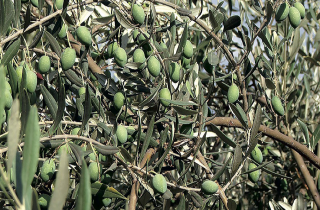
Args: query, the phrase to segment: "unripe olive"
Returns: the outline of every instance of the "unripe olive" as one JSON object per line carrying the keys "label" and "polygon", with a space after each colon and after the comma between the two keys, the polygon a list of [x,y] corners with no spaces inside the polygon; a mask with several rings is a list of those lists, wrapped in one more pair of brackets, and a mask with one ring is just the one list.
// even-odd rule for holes
{"label": "unripe olive", "polygon": [[294,7],[290,7],[289,12],[289,19],[290,23],[293,28],[297,28],[299,25],[301,21],[301,18],[300,13],[298,9]]}
{"label": "unripe olive", "polygon": [[68,29],[68,26],[65,24],[63,24],[58,34],[58,37],[62,39],[66,37]]}
{"label": "unripe olive", "polygon": [[117,48],[114,52],[114,57],[115,61],[118,66],[123,67],[126,65],[127,61],[127,56],[126,51],[122,48],[121,47]]}
{"label": "unripe olive", "polygon": [[187,58],[183,56],[182,57],[182,66],[187,69],[190,67],[191,58]]}
{"label": "unripe olive", "polygon": [[160,103],[164,106],[169,106],[170,102],[168,102],[164,100],[161,99],[166,99],[171,100],[171,94],[168,88],[164,88],[162,89],[161,89],[159,93]]}
{"label": "unripe olive", "polygon": [[76,51],[72,48],[66,48],[63,53],[62,52],[60,63],[61,61],[61,66],[63,70],[67,70],[73,67],[74,63],[75,63],[76,55]]}
{"label": "unripe olive", "polygon": [[114,43],[109,44],[107,51],[107,55],[109,59],[110,58],[114,57],[114,54],[115,50],[119,48],[119,46],[117,42],[112,42]]}
{"label": "unripe olive", "polygon": [[283,108],[281,100],[276,96],[273,96],[272,101],[271,101],[273,109],[275,112],[276,113],[281,116],[285,115],[284,114],[284,106]]}
{"label": "unripe olive", "polygon": [[4,92],[5,103],[5,107],[6,109],[10,109],[12,105],[13,101],[12,95],[11,95],[10,91],[6,89]]}
{"label": "unripe olive", "polygon": [[7,80],[5,80],[5,90],[9,91],[11,94],[12,92],[11,86]]}
{"label": "unripe olive", "polygon": [[302,20],[305,16],[305,8],[301,2],[295,2],[294,5],[295,9],[296,7],[300,13],[301,18]]}
{"label": "unripe olive", "polygon": [[134,51],[133,58],[133,62],[143,63],[138,67],[139,70],[140,68],[140,70],[144,68],[145,64],[144,61],[145,63],[146,58],[144,53],[143,50],[139,49],[137,49]]}
{"label": "unripe olive", "polygon": [[252,158],[257,162],[260,164],[263,162],[263,156],[261,150],[260,151],[259,147],[256,146],[255,148],[251,153]]}
{"label": "unripe olive", "polygon": [[234,83],[229,87],[227,96],[228,98],[229,103],[233,103],[238,100],[239,96],[239,90],[237,86],[238,85],[235,85]]}
{"label": "unripe olive", "polygon": [[38,202],[39,206],[43,209],[47,209],[49,205],[51,197],[50,195],[46,194],[41,194],[38,198]]}
{"label": "unripe olive", "polygon": [[147,64],[148,69],[151,75],[155,77],[156,77],[160,74],[161,66],[160,62],[159,61],[155,56],[151,56],[148,61]]}
{"label": "unripe olive", "polygon": [[190,41],[188,40],[187,40],[185,45],[183,49],[183,55],[187,58],[191,58],[193,54],[193,47]]}
{"label": "unripe olive", "polygon": [[72,129],[70,133],[72,135],[78,135],[78,132],[81,130],[79,129],[81,128],[77,127],[73,129]]}
{"label": "unripe olive", "polygon": [[40,175],[43,180],[44,181],[46,182],[50,180],[54,174],[56,168],[55,163],[53,159],[47,159],[49,160],[44,161],[43,166],[42,164]]}
{"label": "unripe olive", "polygon": [[139,34],[139,30],[137,29],[136,28],[133,32],[133,39],[136,40]]}
{"label": "unripe olive", "polygon": [[147,33],[143,33],[145,34],[140,33],[140,35],[138,37],[138,44],[139,44],[143,43],[146,39],[150,37],[151,36]]}
{"label": "unripe olive", "polygon": [[283,21],[288,16],[289,12],[289,4],[287,3],[282,3],[277,9],[276,13],[275,18],[277,22]]}
{"label": "unripe olive", "polygon": [[157,192],[161,194],[165,193],[167,189],[167,184],[166,180],[164,176],[160,174],[158,174],[153,177],[152,182],[153,189]]}
{"label": "unripe olive", "polygon": [[106,173],[102,175],[101,178],[101,182],[105,184],[109,184],[112,180],[112,174]]}
{"label": "unripe olive", "polygon": [[51,64],[50,58],[47,56],[41,56],[40,60],[39,58],[38,66],[38,70],[41,74],[45,74],[46,73],[50,70]]}
{"label": "unripe olive", "polygon": [[118,92],[114,95],[114,99],[113,102],[114,100],[114,105],[117,110],[120,110],[124,104],[125,100],[125,99],[124,95],[120,92]]}
{"label": "unripe olive", "polygon": [[55,0],[55,4],[54,4],[57,10],[59,10],[63,8],[63,6],[64,0]]}
{"label": "unripe olive", "polygon": [[163,42],[161,42],[160,45],[163,49],[167,49],[167,45]]}
{"label": "unripe olive", "polygon": [[104,207],[108,207],[111,203],[112,202],[111,198],[104,198],[102,201],[102,202],[104,206]]}
{"label": "unripe olive", "polygon": [[36,7],[38,7],[38,3],[39,5],[38,0],[31,0],[32,5]]}
{"label": "unripe olive", "polygon": [[134,4],[132,8],[132,14],[135,21],[136,22],[140,24],[143,24],[145,19],[145,15],[144,11],[142,7],[136,4]]}
{"label": "unripe olive", "polygon": [[31,93],[33,93],[35,91],[37,84],[37,76],[31,69],[30,71],[26,71],[27,86],[27,90]]}
{"label": "unripe olive", "polygon": [[118,125],[117,127],[116,134],[118,141],[123,144],[124,143],[127,141],[128,134],[127,133],[127,129],[122,125]]}
{"label": "unripe olive", "polygon": [[176,83],[177,82],[179,82],[180,76],[180,67],[178,63],[174,62],[170,64],[169,69],[169,75],[172,81]]}
{"label": "unripe olive", "polygon": [[86,93],[86,88],[84,87],[80,87],[78,91],[78,95],[80,96]]}
{"label": "unripe olive", "polygon": [[101,166],[100,168],[100,174],[99,172],[99,164],[96,162],[91,162],[88,167],[88,169],[90,173],[90,178],[92,182],[93,182],[97,181],[102,170],[101,171]]}
{"label": "unripe olive", "polygon": [[85,26],[81,26],[77,28],[76,33],[77,36],[79,41],[83,44],[87,46],[91,45],[92,42],[91,35],[90,31]]}
{"label": "unripe olive", "polygon": [[62,155],[60,154],[64,151],[66,151],[66,153],[69,153],[71,150],[70,146],[67,144],[65,144],[61,146],[58,150],[58,155]]}
{"label": "unripe olive", "polygon": [[4,108],[2,109],[0,109],[0,115],[2,115],[2,119],[0,116],[0,124],[1,126],[3,122],[4,123],[6,120],[6,112]]}
{"label": "unripe olive", "polygon": [[210,180],[207,180],[203,182],[201,186],[201,190],[204,194],[209,195],[211,195],[217,192],[218,188],[218,186],[215,182]]}
{"label": "unripe olive", "polygon": [[[252,182],[254,182],[254,183],[258,181],[260,176],[261,171],[259,170],[255,170],[257,171],[254,171],[250,173],[249,172],[249,176]],[[249,170],[251,170],[257,167],[254,163],[250,163],[249,166]]]}
{"label": "unripe olive", "polygon": [[[28,64],[24,64],[25,70],[26,68],[26,84],[27,90],[31,93],[35,91],[37,83],[37,77],[35,73],[29,68]],[[22,79],[23,67],[24,66],[18,66],[20,67],[17,67],[16,71],[18,79],[19,85],[19,87]]]}

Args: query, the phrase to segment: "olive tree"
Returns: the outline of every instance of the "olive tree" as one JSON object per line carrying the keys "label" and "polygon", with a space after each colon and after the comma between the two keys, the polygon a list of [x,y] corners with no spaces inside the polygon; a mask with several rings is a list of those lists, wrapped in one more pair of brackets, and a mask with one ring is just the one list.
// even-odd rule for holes
{"label": "olive tree", "polygon": [[145,1],[69,0],[0,0],[0,190],[0,204],[5,209],[227,209],[320,209],[319,182],[320,156],[319,91],[320,39],[318,2],[310,1],[176,1],[154,0]]}

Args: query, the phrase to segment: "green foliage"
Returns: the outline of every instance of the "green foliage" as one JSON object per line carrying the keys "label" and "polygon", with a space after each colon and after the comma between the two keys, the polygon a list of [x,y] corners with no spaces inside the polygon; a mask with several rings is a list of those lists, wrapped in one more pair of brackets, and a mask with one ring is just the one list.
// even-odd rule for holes
{"label": "green foliage", "polygon": [[[278,209],[279,205],[294,209],[308,209],[315,205],[313,180],[317,180],[320,159],[317,155],[320,125],[319,74],[319,10],[313,1],[241,1],[241,7],[237,6],[237,1],[204,2],[200,1],[142,2],[90,1],[0,0],[0,116],[1,168],[0,204],[5,208],[18,209],[38,209],[38,204],[44,209],[224,209]],[[301,156],[293,155],[292,148],[302,155],[308,170],[300,173],[301,164],[294,163]]]}

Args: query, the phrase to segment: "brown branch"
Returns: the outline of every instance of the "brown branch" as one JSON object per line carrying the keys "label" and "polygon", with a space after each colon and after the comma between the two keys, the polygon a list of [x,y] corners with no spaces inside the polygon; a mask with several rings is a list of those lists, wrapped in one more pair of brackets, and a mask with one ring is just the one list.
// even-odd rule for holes
{"label": "brown branch", "polygon": [[[131,190],[129,204],[129,210],[134,210],[136,209],[136,205],[138,198],[137,194],[138,192],[139,186],[140,188],[140,183],[137,181],[133,183]],[[145,165],[151,158],[155,151],[153,148],[150,148],[146,153],[143,159],[142,158],[140,165],[139,163],[139,168],[141,168],[142,169]],[[140,173],[141,175],[141,172],[137,172]]]}
{"label": "brown branch", "polygon": [[314,202],[315,202],[319,210],[320,208],[320,196],[316,186],[313,180],[313,178],[310,174],[308,169],[304,162],[303,158],[302,157],[299,153],[292,149],[291,150],[296,160],[300,170],[301,171],[303,176],[310,191],[313,198],[314,198]]}
{"label": "brown branch", "polygon": [[[311,162],[311,163],[319,169],[320,169],[320,158],[318,157],[311,151],[305,146],[296,141],[291,137],[285,135],[276,130],[271,129],[266,126],[262,125],[260,125],[259,130],[261,132],[265,135],[269,137],[286,145],[292,149],[296,151]],[[206,125],[212,124],[216,125],[221,126],[235,127],[242,128],[242,126],[240,122],[236,119],[229,117],[217,117],[207,122],[206,121]]]}

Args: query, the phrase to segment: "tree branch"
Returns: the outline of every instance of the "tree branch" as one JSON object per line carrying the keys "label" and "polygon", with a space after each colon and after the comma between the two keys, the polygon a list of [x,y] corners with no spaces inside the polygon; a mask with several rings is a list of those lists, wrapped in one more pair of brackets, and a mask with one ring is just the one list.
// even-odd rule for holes
{"label": "tree branch", "polygon": [[[265,135],[273,139],[286,145],[292,149],[296,151],[311,162],[311,163],[319,169],[320,169],[320,158],[318,157],[311,151],[305,146],[296,141],[291,137],[285,135],[276,130],[271,129],[266,126],[262,125],[260,125],[259,130],[261,132]],[[206,125],[212,124],[216,125],[221,126],[235,127],[242,128],[242,126],[240,122],[236,119],[229,117],[217,117],[207,122],[206,121]]]}

